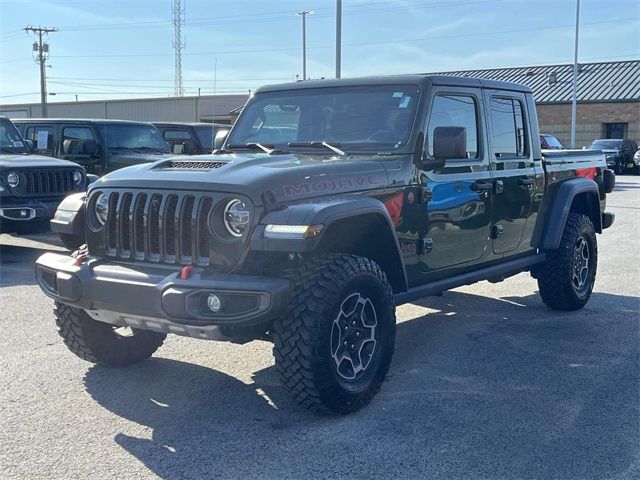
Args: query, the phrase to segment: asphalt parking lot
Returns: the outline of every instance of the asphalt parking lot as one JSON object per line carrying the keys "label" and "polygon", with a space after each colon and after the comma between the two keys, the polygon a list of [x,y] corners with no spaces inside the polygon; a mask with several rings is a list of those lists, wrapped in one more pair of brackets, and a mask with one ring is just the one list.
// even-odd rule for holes
{"label": "asphalt parking lot", "polygon": [[4,331],[0,338],[0,478],[169,478],[541,478],[581,479],[640,478],[640,184],[640,177],[621,176],[607,208],[616,213],[616,224],[599,238],[599,271],[594,295],[584,311],[569,313],[547,310],[537,294],[535,281],[524,273],[497,285],[484,282],[400,308],[396,352],[387,382],[371,406],[353,415],[335,418],[317,416],[299,408],[279,385],[268,342],[253,342],[243,346],[171,337],[153,358],[126,370],[91,366],[69,353],[55,332],[50,302],[35,285],[33,262],[44,250],[64,250],[50,234],[22,238],[0,235],[0,321]]}

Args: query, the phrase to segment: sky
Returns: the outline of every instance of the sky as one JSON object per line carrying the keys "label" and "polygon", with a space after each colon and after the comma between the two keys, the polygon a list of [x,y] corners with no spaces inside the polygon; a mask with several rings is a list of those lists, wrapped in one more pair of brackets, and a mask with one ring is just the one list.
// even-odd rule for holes
{"label": "sky", "polygon": [[[39,102],[39,70],[31,55],[33,36],[21,30],[28,25],[57,27],[60,31],[47,35],[50,53],[47,70],[49,102],[99,99],[165,97],[174,95],[174,57],[171,0],[0,0],[0,104]],[[573,63],[576,0],[343,0],[342,77],[566,63]],[[182,72],[185,95],[209,94],[216,93],[245,93],[261,85],[291,81],[302,77],[302,21],[295,11],[314,11],[307,18],[307,77],[315,78],[335,76],[335,0],[183,0],[184,10]],[[580,10],[579,62],[640,59],[640,0],[582,0]]]}

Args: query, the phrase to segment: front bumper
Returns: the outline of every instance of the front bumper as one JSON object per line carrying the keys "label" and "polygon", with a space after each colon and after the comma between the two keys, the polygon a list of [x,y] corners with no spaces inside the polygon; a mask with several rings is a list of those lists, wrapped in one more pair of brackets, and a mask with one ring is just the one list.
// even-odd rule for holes
{"label": "front bumper", "polygon": [[61,200],[46,201],[23,199],[3,199],[0,203],[0,217],[1,221],[22,222],[48,220],[52,218],[55,211]]}
{"label": "front bumper", "polygon": [[[49,296],[60,302],[86,310],[93,318],[110,323],[210,339],[207,332],[212,326],[252,326],[269,322],[285,311],[289,291],[289,282],[283,278],[213,273],[203,269],[193,269],[187,279],[181,279],[179,269],[148,265],[117,264],[90,257],[78,265],[74,257],[46,252],[36,261],[36,276],[42,290]],[[218,295],[222,305],[219,311],[214,313],[208,307],[207,300],[210,294]]]}

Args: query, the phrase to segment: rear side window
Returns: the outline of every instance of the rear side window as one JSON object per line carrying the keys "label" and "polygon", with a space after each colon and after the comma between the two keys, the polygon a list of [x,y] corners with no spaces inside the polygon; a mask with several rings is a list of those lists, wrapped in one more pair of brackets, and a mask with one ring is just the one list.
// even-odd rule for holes
{"label": "rear side window", "polygon": [[524,157],[528,155],[527,136],[524,115],[524,109],[521,101],[513,98],[491,97],[489,106],[492,130],[492,149],[497,158],[504,158]]}
{"label": "rear side window", "polygon": [[27,130],[26,137],[34,142],[34,150],[38,153],[46,155],[54,155],[54,142],[53,127],[43,126],[30,126]]}
{"label": "rear side window", "polygon": [[435,128],[452,126],[459,127],[464,127],[466,130],[466,159],[476,159],[479,157],[477,116],[477,106],[475,98],[470,96],[458,95],[437,95],[434,100],[429,122],[427,141],[427,150],[430,155],[434,155],[433,144],[434,132]]}

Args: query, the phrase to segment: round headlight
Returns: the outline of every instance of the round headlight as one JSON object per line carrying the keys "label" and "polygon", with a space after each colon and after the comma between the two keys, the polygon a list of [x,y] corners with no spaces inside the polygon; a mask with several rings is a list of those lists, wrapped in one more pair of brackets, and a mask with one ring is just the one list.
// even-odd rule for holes
{"label": "round headlight", "polygon": [[82,183],[83,179],[83,175],[81,171],[80,170],[76,170],[73,174],[73,180],[76,185],[80,186]]}
{"label": "round headlight", "polygon": [[234,199],[227,204],[224,211],[224,223],[227,230],[230,234],[236,237],[239,237],[243,235],[249,227],[250,223],[250,211],[247,205],[242,201],[238,199]]}
{"label": "round headlight", "polygon": [[13,188],[17,187],[20,181],[20,178],[17,172],[9,172],[7,176],[7,182],[9,186]]}
{"label": "round headlight", "polygon": [[103,193],[99,193],[94,205],[95,213],[96,218],[101,226],[107,222],[108,217],[109,203],[107,195]]}

